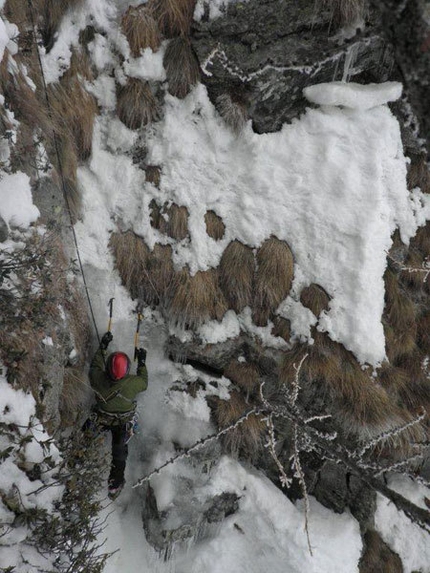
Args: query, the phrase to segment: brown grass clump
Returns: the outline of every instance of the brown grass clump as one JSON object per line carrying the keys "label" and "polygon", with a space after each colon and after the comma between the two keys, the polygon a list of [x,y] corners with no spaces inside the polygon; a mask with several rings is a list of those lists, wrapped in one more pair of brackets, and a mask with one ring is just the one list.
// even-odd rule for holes
{"label": "brown grass clump", "polygon": [[245,125],[248,119],[247,109],[243,102],[235,101],[230,94],[226,93],[216,97],[215,107],[227,125],[237,134],[241,132]]}
{"label": "brown grass clump", "polygon": [[170,294],[174,277],[174,272],[172,258],[172,249],[170,245],[165,245],[155,244],[153,251],[151,252],[147,267],[146,278],[142,286],[144,299],[148,304],[155,305],[160,304],[165,305]]}
{"label": "brown grass clump", "polygon": [[399,292],[397,297],[393,301],[388,302],[386,312],[386,317],[389,324],[394,328],[396,332],[403,333],[409,333],[415,340],[416,334],[415,307],[413,302],[403,294]]}
{"label": "brown grass clump", "polygon": [[160,29],[164,35],[168,38],[176,36],[187,36],[190,31],[196,0],[149,0],[147,5],[157,22]]}
{"label": "brown grass clump", "polygon": [[279,316],[273,317],[273,322],[272,335],[276,337],[281,337],[287,342],[289,342],[291,337],[291,324],[289,320]]}
{"label": "brown grass clump", "polygon": [[317,386],[319,394],[327,393],[337,416],[341,415],[343,419],[343,425],[346,431],[360,434],[364,431],[377,434],[386,424],[399,419],[399,409],[390,398],[385,390],[374,381],[368,370],[363,370],[353,355],[338,343],[331,341],[327,335],[318,333],[312,346],[301,345],[286,353],[279,372],[280,380],[283,384],[291,385],[295,378],[296,372],[294,366],[298,366],[304,355],[309,354],[302,365],[300,373],[300,383],[302,387],[310,383]]}
{"label": "brown grass clump", "polygon": [[178,241],[185,239],[188,235],[188,209],[184,206],[179,206],[174,203],[169,206],[166,202],[161,208],[154,199],[150,204],[150,210],[151,226],[163,233]]}
{"label": "brown grass clump", "polygon": [[185,98],[195,84],[199,83],[200,76],[200,68],[196,57],[187,38],[179,37],[171,40],[168,45],[163,60],[163,64],[166,71],[166,75],[168,83],[168,90],[170,94],[180,99]]}
{"label": "brown grass clump", "polygon": [[408,167],[407,180],[407,185],[409,190],[419,187],[423,193],[430,193],[430,173],[427,166],[426,156],[425,152],[421,154],[417,154],[412,157],[410,163]]}
{"label": "brown grass clump", "polygon": [[42,17],[41,32],[43,43],[48,53],[51,50],[55,42],[55,36],[63,17],[68,10],[82,3],[82,0],[37,0],[35,8],[38,14]]}
{"label": "brown grass clump", "polygon": [[430,355],[430,311],[426,311],[423,315],[419,317],[417,325],[417,344],[420,349],[426,354]]}
{"label": "brown grass clump", "polygon": [[157,166],[154,166],[150,165],[145,168],[145,171],[146,181],[153,184],[154,186],[158,188],[160,187],[161,175],[161,167]]}
{"label": "brown grass clump", "polygon": [[94,73],[93,73],[91,60],[89,54],[84,50],[77,50],[76,48],[72,48],[72,54],[69,68],[65,72],[62,77],[62,81],[70,81],[74,79],[93,81],[94,79]]}
{"label": "brown grass clump", "polygon": [[159,111],[158,103],[149,86],[148,82],[135,78],[128,78],[127,83],[123,86],[119,86],[117,93],[117,106],[116,110],[119,118],[128,128],[133,130],[138,129],[157,119]]}
{"label": "brown grass clump", "polygon": [[122,282],[134,299],[139,299],[152,306],[165,303],[168,293],[171,288],[174,273],[173,268],[171,247],[157,244],[151,252],[143,240],[131,231],[123,233],[112,233],[109,244],[115,259],[115,265],[120,275]]}
{"label": "brown grass clump", "polygon": [[249,362],[241,362],[234,360],[229,363],[224,371],[224,375],[228,378],[241,389],[245,391],[249,395],[258,391],[260,382],[260,375],[258,367],[254,364]]}
{"label": "brown grass clump", "polygon": [[98,111],[95,98],[84,89],[78,78],[74,77],[48,86],[48,94],[50,105],[52,115],[56,125],[60,126],[58,136],[61,143],[63,139],[69,139],[73,142],[77,158],[83,161],[87,160],[91,156],[94,119]]}
{"label": "brown grass clump", "polygon": [[54,134],[54,125],[48,113],[44,102],[39,101],[35,91],[30,86],[27,82],[24,73],[20,70],[14,75],[9,73],[7,67],[8,56],[6,50],[1,64],[0,85],[1,91],[4,95],[9,108],[14,114],[16,119],[24,123],[33,130],[37,128],[42,129],[45,135],[48,139],[52,139]]}
{"label": "brown grass clump", "polygon": [[294,261],[292,253],[287,243],[274,237],[268,238],[257,251],[257,267],[255,283],[255,294],[253,304],[253,321],[259,326],[266,326],[270,316],[276,309],[283,300],[287,297],[291,287],[294,269]]}
{"label": "brown grass clump", "polygon": [[131,230],[124,233],[112,233],[109,242],[109,246],[113,253],[115,260],[115,265],[120,275],[122,282],[129,292],[132,298],[139,298],[142,294],[142,283],[147,280],[145,273],[150,255],[150,251],[142,239],[136,235]]}
{"label": "brown grass clump", "polygon": [[61,424],[62,428],[73,426],[78,423],[88,401],[88,384],[86,372],[78,368],[66,367],[64,371],[63,385],[59,405],[59,411],[61,419]]}
{"label": "brown grass clump", "polygon": [[152,12],[144,5],[134,7],[130,6],[125,13],[122,19],[121,26],[124,33],[127,38],[131,52],[134,57],[139,57],[144,49],[149,48],[154,52],[160,47],[161,41],[161,35],[156,21],[153,16]]}
{"label": "brown grass clump", "polygon": [[373,530],[368,530],[364,535],[364,551],[359,562],[359,573],[403,573],[404,569],[400,557],[390,549],[390,547],[384,542],[379,534]]}
{"label": "brown grass clump", "polygon": [[424,282],[425,274],[419,270],[423,270],[424,258],[420,252],[415,250],[410,249],[404,263],[405,270],[401,271],[399,276],[402,284],[409,288],[420,289],[424,286]]}
{"label": "brown grass clump", "polygon": [[330,300],[329,296],[323,288],[316,284],[312,284],[302,290],[300,296],[300,300],[303,306],[307,308],[312,311],[317,318],[323,310],[327,310],[329,305]]}
{"label": "brown grass clump", "polygon": [[383,317],[383,321],[386,340],[386,351],[390,362],[394,362],[397,358],[413,351],[415,347],[415,343],[417,332],[417,328],[415,316],[415,305],[406,295],[401,292],[396,275],[392,271],[387,270],[384,277],[385,281],[385,307]]}
{"label": "brown grass clump", "polygon": [[422,407],[429,412],[430,402],[430,382],[427,378],[422,366],[422,361],[424,357],[418,351],[414,354],[413,363],[410,357],[403,362],[403,367],[396,367],[388,366],[382,367],[378,375],[378,379],[381,384],[394,399],[400,407],[405,408],[413,414],[418,413]]}
{"label": "brown grass clump", "polygon": [[333,21],[336,26],[346,26],[351,25],[365,18],[366,10],[366,4],[364,0],[324,0],[323,2],[331,8]]}
{"label": "brown grass clump", "polygon": [[400,332],[396,332],[391,326],[384,324],[384,329],[386,344],[386,352],[390,363],[394,363],[402,357],[410,354],[416,349],[416,338],[414,334],[408,331]]}
{"label": "brown grass clump", "polygon": [[170,320],[174,323],[186,328],[194,328],[198,327],[203,323],[212,319],[217,320],[221,320],[227,310],[227,306],[223,295],[218,286],[218,276],[217,271],[213,269],[208,271],[198,271],[193,277],[187,268],[184,268],[175,275],[172,285],[168,303],[168,315]]}
{"label": "brown grass clump", "polygon": [[235,312],[239,313],[247,306],[251,306],[252,300],[255,271],[255,262],[253,252],[251,248],[236,240],[230,243],[225,250],[222,255],[219,267],[220,277],[220,285],[229,305]]}
{"label": "brown grass clump", "polygon": [[222,239],[225,233],[225,226],[222,220],[222,218],[217,215],[213,210],[210,210],[205,213],[205,221],[207,234],[212,238],[217,241]]}
{"label": "brown grass clump", "polygon": [[[261,450],[266,426],[260,417],[252,414],[242,423],[235,429],[228,432],[223,438],[223,442],[226,449],[236,456],[240,454],[251,459],[255,458]],[[246,411],[251,409],[252,405],[248,404],[240,392],[231,391],[229,400],[216,399],[215,406],[214,415],[219,428],[223,429],[235,423]]]}
{"label": "brown grass clump", "polygon": [[428,223],[424,226],[419,228],[415,236],[411,240],[410,246],[419,250],[425,259],[430,256],[430,223]]}

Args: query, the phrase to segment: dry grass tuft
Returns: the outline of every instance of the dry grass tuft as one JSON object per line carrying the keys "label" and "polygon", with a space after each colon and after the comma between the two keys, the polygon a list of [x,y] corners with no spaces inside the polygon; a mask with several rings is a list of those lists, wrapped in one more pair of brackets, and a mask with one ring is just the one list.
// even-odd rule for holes
{"label": "dry grass tuft", "polygon": [[420,251],[424,258],[430,257],[430,223],[428,223],[424,226],[419,228],[415,236],[411,240],[410,247],[416,249]]}
{"label": "dry grass tuft", "polygon": [[160,304],[165,305],[170,294],[174,277],[174,272],[172,258],[172,249],[170,245],[164,245],[156,244],[150,255],[147,268],[146,278],[141,286],[143,291],[142,297],[149,305],[155,305]]}
{"label": "dry grass tuft", "polygon": [[9,108],[14,114],[16,119],[24,123],[31,129],[39,128],[43,131],[48,140],[53,138],[54,132],[54,125],[47,112],[45,104],[40,102],[35,92],[27,82],[23,72],[20,69],[16,74],[12,75],[8,70],[7,63],[8,57],[6,50],[0,68],[0,87],[1,91],[4,95]]}
{"label": "dry grass tuft", "polygon": [[123,233],[112,233],[109,244],[115,258],[115,264],[124,285],[134,299],[139,299],[152,306],[165,303],[171,288],[174,274],[173,268],[171,247],[157,244],[151,252],[143,240],[131,231]]}
{"label": "dry grass tuft", "polygon": [[415,348],[416,344],[417,328],[415,316],[415,305],[406,295],[401,292],[397,277],[392,271],[387,270],[384,277],[385,281],[385,307],[383,316],[383,320],[386,342],[386,352],[391,363],[400,357],[412,352]]}
{"label": "dry grass tuft", "polygon": [[430,310],[419,317],[417,324],[417,345],[425,354],[430,355]]}
{"label": "dry grass tuft", "polygon": [[218,285],[218,275],[216,270],[212,269],[208,271],[198,271],[195,275],[191,276],[188,269],[184,268],[176,274],[172,284],[168,302],[168,306],[167,310],[169,319],[175,324],[185,328],[197,328],[203,323],[209,320],[221,320],[227,310],[227,305],[223,295]]}
{"label": "dry grass tuft", "polygon": [[161,35],[156,21],[153,16],[152,12],[144,5],[140,5],[135,7],[130,6],[125,13],[122,19],[121,26],[130,46],[131,53],[135,57],[139,57],[144,49],[149,48],[154,52],[157,51],[161,44]]}
{"label": "dry grass tuft", "polygon": [[150,165],[145,168],[145,171],[146,181],[153,184],[154,186],[158,188],[160,187],[161,175],[161,167],[157,166],[154,166]]}
{"label": "dry grass tuft", "polygon": [[77,50],[76,48],[72,48],[72,54],[69,68],[62,77],[62,81],[72,81],[73,79],[93,81],[94,79],[94,74],[92,69],[92,65],[90,57],[85,50]]}
{"label": "dry grass tuft", "polygon": [[[258,455],[263,445],[263,438],[266,428],[265,424],[259,416],[252,414],[234,430],[230,431],[224,436],[223,441],[224,445],[229,452],[236,456],[240,454],[247,458],[252,459]],[[240,392],[232,391],[229,400],[216,399],[214,413],[216,421],[220,429],[225,428],[235,423],[246,411],[251,409],[252,405],[248,404]]]}
{"label": "dry grass tuft", "polygon": [[4,5],[3,10],[5,16],[8,21],[17,25],[21,30],[24,25],[29,23],[31,20],[28,8],[28,3],[21,0],[6,0]]}
{"label": "dry grass tuft", "polygon": [[63,385],[59,405],[59,411],[61,418],[61,424],[62,428],[70,427],[76,425],[79,421],[88,401],[88,384],[86,371],[76,368],[66,367],[64,371]]}
{"label": "dry grass tuft", "polygon": [[359,562],[359,573],[404,573],[402,562],[399,556],[391,550],[389,546],[384,542],[379,534],[373,530],[367,530],[364,536],[364,550]]}
{"label": "dry grass tuft", "polygon": [[255,274],[255,262],[253,252],[251,248],[236,240],[230,243],[225,250],[222,255],[219,267],[220,277],[220,285],[229,305],[235,312],[239,313],[247,306],[251,306],[252,302],[254,280]]}
{"label": "dry grass tuft", "polygon": [[123,86],[119,86],[117,93],[117,114],[119,118],[128,128],[133,130],[138,129],[157,119],[159,112],[159,105],[150,88],[148,82],[135,78],[128,78],[127,83]]}
{"label": "dry grass tuft", "polygon": [[85,161],[90,157],[92,149],[93,128],[95,117],[98,112],[98,108],[94,97],[85,90],[77,77],[72,77],[55,84],[48,85],[48,93],[51,111],[57,130],[57,136],[62,144],[64,139],[74,142],[73,143],[76,155],[79,160]]}
{"label": "dry grass tuft", "polygon": [[311,310],[317,318],[323,310],[327,310],[330,302],[330,297],[322,287],[316,284],[312,284],[306,287],[301,291],[300,298],[301,303],[307,308]]}
{"label": "dry grass tuft", "polygon": [[234,360],[229,363],[224,371],[224,375],[228,378],[241,389],[245,391],[249,395],[258,391],[260,382],[260,374],[257,365],[247,362],[241,362]]}
{"label": "dry grass tuft", "polygon": [[419,289],[423,288],[424,284],[424,274],[414,269],[423,269],[424,257],[419,251],[410,249],[406,258],[404,262],[404,266],[409,270],[402,270],[399,275],[401,281],[404,286],[415,289]]}
{"label": "dry grass tuft", "polygon": [[316,385],[320,395],[326,393],[330,398],[331,408],[343,421],[343,427],[348,432],[354,432],[360,435],[365,432],[377,434],[387,425],[400,420],[400,411],[396,403],[391,399],[386,390],[375,382],[368,370],[363,370],[353,355],[338,343],[331,341],[327,335],[319,333],[313,346],[300,345],[286,353],[279,372],[279,377],[282,384],[291,385],[295,377],[295,370],[294,366],[298,366],[304,355],[308,355],[302,366],[300,373],[300,383],[302,387],[311,383]]}
{"label": "dry grass tuft", "polygon": [[255,294],[253,304],[253,321],[259,326],[266,326],[270,316],[277,308],[282,301],[287,297],[290,290],[293,278],[294,266],[294,261],[292,253],[287,243],[274,237],[268,238],[257,251],[257,268],[255,282]]}
{"label": "dry grass tuft", "polygon": [[51,50],[55,42],[56,33],[63,17],[68,10],[80,4],[84,0],[36,0],[34,8],[37,13],[42,19],[40,28],[43,42],[47,52]]}
{"label": "dry grass tuft", "polygon": [[415,339],[416,335],[415,304],[412,301],[399,291],[397,296],[392,300],[387,303],[386,310],[386,318],[389,325],[395,330],[396,334],[408,334]]}
{"label": "dry grass tuft", "polygon": [[164,35],[168,38],[176,36],[187,36],[190,31],[196,0],[149,0],[147,5],[157,22],[160,29]]}
{"label": "dry grass tuft", "polygon": [[163,64],[166,71],[166,75],[168,83],[168,90],[170,94],[180,99],[185,98],[195,84],[199,83],[200,76],[200,68],[196,57],[187,38],[179,37],[171,40],[168,45],[163,60]]}
{"label": "dry grass tuft", "polygon": [[120,275],[122,282],[129,292],[133,299],[142,297],[142,284],[146,279],[145,273],[150,256],[150,252],[143,240],[131,231],[123,233],[112,233],[109,242],[109,246],[113,253],[116,267]]}
{"label": "dry grass tuft", "polygon": [[245,126],[248,119],[248,113],[246,107],[242,102],[234,101],[229,94],[222,94],[216,98],[215,106],[218,112],[228,126],[237,134],[239,134]]}
{"label": "dry grass tuft", "polygon": [[289,320],[279,316],[275,316],[273,319],[272,335],[276,337],[282,337],[286,342],[290,342],[291,332],[291,325]]}
{"label": "dry grass tuft", "polygon": [[216,97],[215,107],[227,125],[237,134],[241,132],[245,125],[248,119],[248,115],[246,106],[243,102],[234,100],[230,94],[226,93]]}
{"label": "dry grass tuft", "polygon": [[408,167],[407,180],[407,185],[409,190],[419,187],[423,193],[430,193],[430,173],[427,166],[426,155],[427,154],[423,153],[412,156],[410,163]]}
{"label": "dry grass tuft", "polygon": [[[388,366],[382,367],[378,374],[378,380],[400,407],[406,408],[410,413],[416,414],[423,407],[430,413],[430,382],[427,378],[422,366],[423,356],[417,351],[414,355],[414,364],[412,370],[406,368]],[[404,364],[406,367],[412,361],[408,360]]]}
{"label": "dry grass tuft", "polygon": [[175,240],[180,241],[188,237],[188,211],[186,207],[178,205],[174,203],[169,206],[166,202],[161,208],[154,199],[150,204],[150,212],[151,226],[161,232],[166,234]]}
{"label": "dry grass tuft", "polygon": [[340,27],[352,25],[364,19],[366,14],[366,4],[365,0],[324,0],[324,2],[332,11],[332,18],[335,25]]}
{"label": "dry grass tuft", "polygon": [[210,210],[205,213],[205,221],[207,234],[212,238],[217,241],[222,239],[225,233],[225,226],[223,222],[221,217],[219,217],[214,211]]}

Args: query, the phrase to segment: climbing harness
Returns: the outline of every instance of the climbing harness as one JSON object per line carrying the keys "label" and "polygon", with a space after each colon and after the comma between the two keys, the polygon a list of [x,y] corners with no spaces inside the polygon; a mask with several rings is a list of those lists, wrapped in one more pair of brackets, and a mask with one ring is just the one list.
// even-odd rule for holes
{"label": "climbing harness", "polygon": [[136,410],[133,417],[126,425],[126,435],[125,442],[123,443],[127,444],[131,440],[134,435],[138,433],[139,429],[138,418],[139,416]]}

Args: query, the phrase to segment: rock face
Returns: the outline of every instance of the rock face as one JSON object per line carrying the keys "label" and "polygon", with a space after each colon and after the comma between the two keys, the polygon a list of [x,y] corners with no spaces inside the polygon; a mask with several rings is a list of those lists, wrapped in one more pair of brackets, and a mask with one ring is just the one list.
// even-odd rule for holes
{"label": "rock face", "polygon": [[408,0],[404,2],[398,2],[391,0],[386,0],[378,4],[383,8],[383,14],[386,30],[394,47],[396,61],[401,71],[403,80],[406,86],[409,99],[420,124],[413,126],[415,133],[428,142],[430,134],[430,100],[429,96],[430,78],[430,11],[428,2],[424,0]]}
{"label": "rock face", "polygon": [[243,103],[253,123],[254,130],[259,133],[279,130],[284,122],[288,122],[301,114],[308,105],[302,94],[303,88],[311,84],[339,80],[350,80],[366,82],[380,82],[398,78],[393,51],[382,28],[380,11],[373,7],[369,9],[367,25],[347,40],[335,26],[332,12],[327,8],[328,3],[317,6],[314,0],[304,0],[300,2],[272,0],[252,0],[244,4],[232,4],[227,8],[225,17],[196,23],[192,43],[201,63],[208,59],[202,80],[207,86],[213,102],[217,105],[217,99],[225,94]]}
{"label": "rock face", "polygon": [[9,233],[8,228],[6,223],[0,215],[0,243],[6,241]]}

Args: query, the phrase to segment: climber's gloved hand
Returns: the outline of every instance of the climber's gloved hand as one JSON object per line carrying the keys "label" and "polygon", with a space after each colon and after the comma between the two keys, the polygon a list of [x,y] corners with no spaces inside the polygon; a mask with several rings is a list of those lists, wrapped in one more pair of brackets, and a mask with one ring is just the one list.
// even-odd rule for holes
{"label": "climber's gloved hand", "polygon": [[113,336],[111,332],[109,331],[103,335],[103,336],[100,343],[100,347],[102,350],[106,350],[109,344],[113,339]]}
{"label": "climber's gloved hand", "polygon": [[136,356],[138,363],[138,367],[145,366],[146,361],[147,351],[143,348],[139,348],[137,349],[136,350]]}

